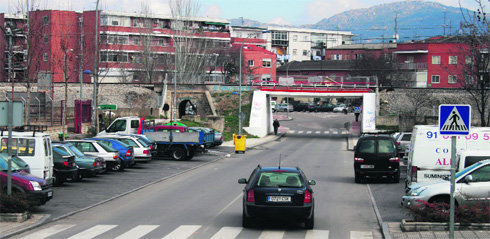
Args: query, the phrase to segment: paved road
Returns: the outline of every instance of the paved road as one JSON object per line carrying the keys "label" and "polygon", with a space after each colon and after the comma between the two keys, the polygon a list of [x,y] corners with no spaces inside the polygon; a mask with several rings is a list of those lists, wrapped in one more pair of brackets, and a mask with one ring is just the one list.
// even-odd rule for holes
{"label": "paved road", "polygon": [[[352,178],[352,152],[346,150],[346,137],[285,137],[279,142],[275,142],[250,150],[244,155],[234,155],[230,158],[226,158],[142,189],[94,208],[46,225],[16,237],[39,238],[50,234],[52,238],[124,238],[191,238],[316,238],[355,238],[381,238],[381,236],[366,184],[355,184]],[[236,184],[239,177],[247,177],[257,164],[268,165],[277,165],[280,154],[283,166],[300,166],[307,174],[310,179],[315,179],[318,185],[314,186],[316,203],[315,214],[316,218],[315,229],[310,231],[304,230],[301,224],[293,224],[282,221],[273,221],[261,223],[256,228],[246,229],[241,228],[241,192],[243,185]],[[328,124],[342,124],[342,120],[335,117]],[[155,165],[151,165],[153,172],[158,171]],[[317,119],[318,124],[326,123]],[[174,168],[181,162],[175,162]],[[312,129],[317,126],[312,122]]]}

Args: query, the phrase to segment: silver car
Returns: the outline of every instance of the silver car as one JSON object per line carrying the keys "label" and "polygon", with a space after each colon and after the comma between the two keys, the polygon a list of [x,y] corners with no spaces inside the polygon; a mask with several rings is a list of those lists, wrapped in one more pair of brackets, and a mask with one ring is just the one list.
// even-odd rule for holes
{"label": "silver car", "polygon": [[[467,205],[486,202],[490,204],[490,200],[488,193],[490,190],[490,158],[476,163],[457,173],[455,179],[456,184],[454,196],[456,205]],[[424,201],[430,203],[443,202],[449,204],[450,196],[450,181],[446,180],[443,180],[434,182],[413,184],[407,189],[406,196],[402,196],[402,205],[406,207],[413,205],[420,205]]]}
{"label": "silver car", "polygon": [[101,137],[106,138],[117,140],[122,142],[128,145],[133,147],[134,153],[134,158],[135,162],[146,162],[151,160],[151,150],[150,145],[149,145],[143,140],[139,138],[134,136],[119,135],[115,134],[117,135],[106,135]]}
{"label": "silver car", "polygon": [[94,140],[69,140],[72,144],[82,152],[87,155],[96,156],[104,158],[107,164],[107,168],[113,171],[117,171],[122,170],[121,164],[121,160],[118,154],[118,150],[115,149],[107,145]]}

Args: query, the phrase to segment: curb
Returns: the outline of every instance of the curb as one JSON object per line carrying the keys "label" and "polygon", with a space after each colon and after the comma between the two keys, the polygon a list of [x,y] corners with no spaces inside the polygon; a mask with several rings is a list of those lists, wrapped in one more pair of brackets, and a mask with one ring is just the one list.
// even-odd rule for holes
{"label": "curb", "polygon": [[373,208],[379,225],[381,229],[382,234],[384,239],[392,239],[390,234],[389,232],[389,228],[387,223],[383,222],[381,215],[378,208],[371,190],[369,184],[366,184]]}
{"label": "curb", "polygon": [[[202,167],[206,166],[215,162],[222,159],[227,158],[226,155],[224,155],[208,162],[168,176],[154,181],[143,185],[136,188],[104,200],[88,206],[59,216],[50,220],[48,220],[51,216],[49,213],[44,216],[37,222],[29,226],[7,234],[5,235],[1,235],[0,239],[7,238],[11,237],[41,226],[48,223],[57,221],[73,215],[103,204],[113,200],[124,196],[147,187],[157,183],[162,182],[185,173],[189,172]],[[250,147],[251,148],[274,141],[283,137],[285,134],[284,132],[276,137],[273,137],[269,140],[262,142]]]}

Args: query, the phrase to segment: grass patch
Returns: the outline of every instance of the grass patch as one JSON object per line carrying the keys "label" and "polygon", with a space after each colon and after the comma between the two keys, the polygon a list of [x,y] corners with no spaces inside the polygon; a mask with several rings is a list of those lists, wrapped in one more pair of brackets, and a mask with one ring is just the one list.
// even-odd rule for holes
{"label": "grass patch", "polygon": [[180,120],[179,122],[184,124],[188,127],[204,127],[204,125],[202,123],[193,121],[185,120]]}

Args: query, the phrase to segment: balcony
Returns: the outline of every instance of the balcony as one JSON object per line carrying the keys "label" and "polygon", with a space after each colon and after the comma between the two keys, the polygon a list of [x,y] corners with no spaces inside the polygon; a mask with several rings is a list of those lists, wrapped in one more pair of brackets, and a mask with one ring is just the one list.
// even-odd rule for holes
{"label": "balcony", "polygon": [[425,62],[419,63],[415,63],[409,62],[411,63],[398,63],[398,68],[401,70],[427,70],[427,63]]}

